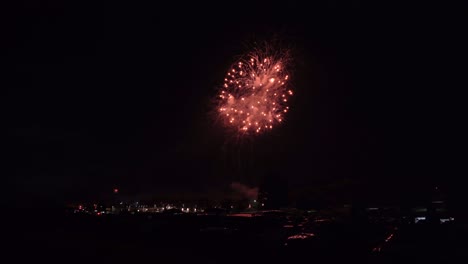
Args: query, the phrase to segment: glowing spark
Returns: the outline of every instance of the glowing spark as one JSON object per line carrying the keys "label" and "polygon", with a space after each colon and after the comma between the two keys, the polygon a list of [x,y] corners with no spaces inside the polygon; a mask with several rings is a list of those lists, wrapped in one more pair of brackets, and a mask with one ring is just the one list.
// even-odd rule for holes
{"label": "glowing spark", "polygon": [[248,134],[254,132],[259,133],[268,129],[272,129],[275,123],[281,123],[284,117],[279,114],[288,112],[289,107],[286,105],[288,97],[292,96],[293,92],[288,86],[288,57],[284,54],[277,54],[268,49],[264,51],[257,50],[245,56],[230,68],[224,81],[224,87],[218,98],[220,113],[219,117],[223,120],[226,126],[234,129],[242,134]]}

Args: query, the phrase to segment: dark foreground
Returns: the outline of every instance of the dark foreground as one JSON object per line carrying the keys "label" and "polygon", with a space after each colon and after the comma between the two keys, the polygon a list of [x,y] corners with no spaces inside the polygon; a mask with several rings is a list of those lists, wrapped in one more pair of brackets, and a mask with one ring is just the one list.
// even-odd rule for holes
{"label": "dark foreground", "polygon": [[24,215],[20,217],[10,218],[3,227],[6,241],[4,258],[13,257],[14,263],[141,263],[155,263],[163,261],[170,263],[287,263],[295,262],[328,263],[463,263],[468,260],[467,231],[455,222],[447,224],[415,224],[401,225],[349,220],[341,221],[330,219],[313,219],[278,216],[244,217],[181,215],[135,215],[121,216],[107,215],[101,216],[79,215],[36,216],[32,215]]}

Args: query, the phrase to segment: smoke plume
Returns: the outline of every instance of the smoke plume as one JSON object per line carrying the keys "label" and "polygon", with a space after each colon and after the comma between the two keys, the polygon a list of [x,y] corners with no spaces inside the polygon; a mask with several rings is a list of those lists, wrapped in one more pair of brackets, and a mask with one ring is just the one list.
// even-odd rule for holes
{"label": "smoke plume", "polygon": [[234,182],[232,183],[231,184],[231,188],[238,193],[244,198],[251,199],[257,199],[258,197],[258,187],[251,188],[238,182]]}

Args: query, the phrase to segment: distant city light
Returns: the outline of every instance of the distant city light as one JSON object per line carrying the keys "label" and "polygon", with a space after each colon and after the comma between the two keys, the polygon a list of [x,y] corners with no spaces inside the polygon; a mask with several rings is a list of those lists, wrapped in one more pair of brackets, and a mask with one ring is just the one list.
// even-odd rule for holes
{"label": "distant city light", "polygon": [[449,221],[454,221],[454,218],[452,217],[448,218],[440,218],[440,223],[451,222]]}
{"label": "distant city light", "polygon": [[296,235],[290,236],[287,238],[288,240],[301,239],[305,239],[315,236],[313,233],[301,233]]}
{"label": "distant city light", "polygon": [[415,217],[414,222],[415,223],[419,223],[417,222],[422,221],[426,220],[426,217]]}

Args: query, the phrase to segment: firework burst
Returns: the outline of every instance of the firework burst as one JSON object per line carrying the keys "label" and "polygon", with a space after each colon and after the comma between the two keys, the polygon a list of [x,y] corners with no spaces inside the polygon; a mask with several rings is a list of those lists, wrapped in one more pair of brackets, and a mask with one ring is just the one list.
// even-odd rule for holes
{"label": "firework burst", "polygon": [[293,92],[289,87],[289,75],[287,69],[289,60],[288,59],[287,53],[275,53],[268,50],[263,51],[257,50],[244,56],[230,68],[225,77],[223,86],[219,94],[218,113],[220,118],[226,126],[235,130],[241,135],[258,134],[272,129],[276,126],[284,121],[284,116],[289,110],[288,101]]}

